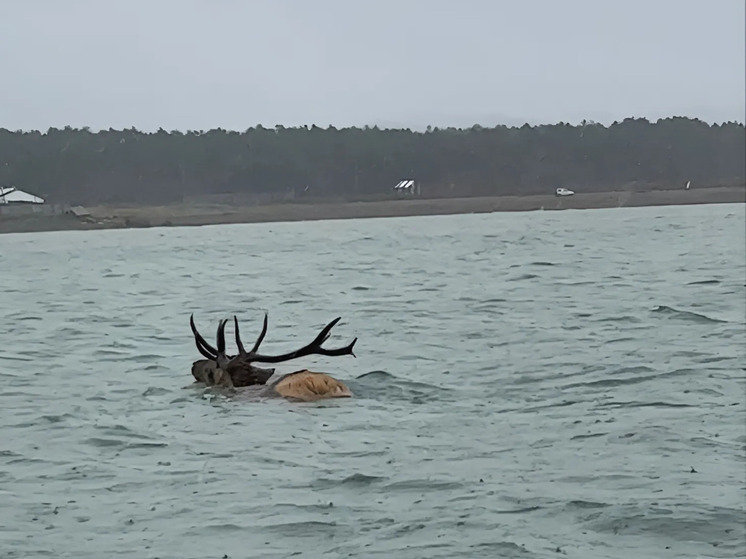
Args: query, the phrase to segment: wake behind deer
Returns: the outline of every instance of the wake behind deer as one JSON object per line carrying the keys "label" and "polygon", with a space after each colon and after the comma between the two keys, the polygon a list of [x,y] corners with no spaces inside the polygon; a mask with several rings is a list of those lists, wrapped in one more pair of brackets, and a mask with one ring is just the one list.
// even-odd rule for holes
{"label": "wake behind deer", "polygon": [[276,369],[256,367],[253,363],[279,363],[310,355],[338,356],[351,355],[355,357],[353,350],[357,337],[345,347],[330,349],[321,346],[329,338],[331,330],[342,317],[338,317],[325,326],[310,343],[294,351],[278,355],[260,354],[259,349],[267,333],[268,317],[265,312],[262,330],[251,350],[247,352],[241,340],[237,317],[234,316],[234,332],[238,354],[231,356],[226,355],[225,328],[227,320],[220,320],[216,336],[216,347],[211,346],[198,331],[192,314],[190,318],[190,325],[198,351],[205,359],[195,361],[192,366],[192,374],[197,382],[203,383],[207,386],[219,386],[232,389],[258,385],[266,387],[259,395],[266,396],[277,396],[299,401],[314,401],[323,399],[353,397],[352,391],[342,382],[323,372],[315,372],[304,369],[273,378]]}

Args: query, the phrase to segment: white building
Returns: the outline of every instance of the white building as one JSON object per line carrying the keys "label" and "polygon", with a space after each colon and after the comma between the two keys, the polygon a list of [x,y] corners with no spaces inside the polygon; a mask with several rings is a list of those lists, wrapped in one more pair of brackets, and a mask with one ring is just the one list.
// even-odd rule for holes
{"label": "white building", "polygon": [[420,187],[419,183],[414,180],[402,180],[394,186],[394,190],[398,195],[420,196]]}
{"label": "white building", "polygon": [[20,190],[14,187],[0,187],[0,204],[23,203],[42,204],[44,203],[44,199],[29,193]]}

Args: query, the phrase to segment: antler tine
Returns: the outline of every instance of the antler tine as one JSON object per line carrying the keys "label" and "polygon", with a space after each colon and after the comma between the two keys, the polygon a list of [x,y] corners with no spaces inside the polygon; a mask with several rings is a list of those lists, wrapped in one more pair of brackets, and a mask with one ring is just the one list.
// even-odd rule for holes
{"label": "antler tine", "polygon": [[267,333],[268,323],[268,317],[265,311],[262,329],[253,347],[250,352],[246,351],[240,336],[240,333],[237,316],[233,316],[235,331],[235,337],[239,352],[238,355],[232,357],[225,355],[224,350],[225,346],[224,335],[224,330],[227,320],[222,320],[218,330],[218,348],[216,362],[225,370],[233,366],[241,368],[246,368],[253,361],[257,351]]}
{"label": "antler tine", "polygon": [[225,357],[225,351],[226,347],[225,340],[225,326],[227,322],[227,319],[221,319],[217,331],[217,353],[218,358],[221,354]]}
{"label": "antler tine", "polygon": [[207,342],[197,330],[194,322],[193,313],[190,316],[190,326],[195,339],[195,343],[200,354],[208,359],[215,360],[217,356],[217,350]]}
{"label": "antler tine", "polygon": [[339,321],[342,317],[337,317],[323,328],[313,341],[301,348],[295,351],[280,355],[273,356],[254,353],[248,354],[252,361],[256,361],[268,363],[275,363],[290,360],[307,355],[314,354],[329,356],[334,356],[351,355],[355,357],[353,350],[357,339],[356,337],[349,345],[339,348],[327,349],[320,346],[330,335],[330,331]]}
{"label": "antler tine", "polygon": [[235,340],[239,351],[239,355],[242,356],[246,355],[246,352],[240,337],[238,321],[236,316],[234,314],[234,320]]}
{"label": "antler tine", "polygon": [[227,367],[233,359],[226,355],[225,332],[225,327],[228,320],[223,318],[219,323],[217,334],[217,352],[216,363],[223,371],[227,372]]}
{"label": "antler tine", "polygon": [[268,324],[268,314],[266,311],[263,320],[263,326],[261,332],[256,341],[251,351],[251,354],[256,354],[267,332]]}
{"label": "antler tine", "polygon": [[319,346],[331,336],[331,330],[339,321],[342,317],[338,317],[330,322],[319,334],[312,344],[318,345],[318,351],[313,352],[328,356],[334,356],[351,355],[356,358],[356,356],[353,351],[354,346],[358,339],[356,336],[351,343],[344,347],[332,349],[326,349]]}
{"label": "antler tine", "polygon": [[332,321],[324,327],[311,344],[316,344],[320,346],[322,344],[329,338],[331,334],[331,330],[341,319],[341,317],[338,317]]}
{"label": "antler tine", "polygon": [[337,356],[350,355],[355,358],[357,357],[354,353],[354,346],[358,339],[356,336],[351,343],[346,346],[339,348],[331,349],[319,348],[320,351],[314,352],[327,356]]}

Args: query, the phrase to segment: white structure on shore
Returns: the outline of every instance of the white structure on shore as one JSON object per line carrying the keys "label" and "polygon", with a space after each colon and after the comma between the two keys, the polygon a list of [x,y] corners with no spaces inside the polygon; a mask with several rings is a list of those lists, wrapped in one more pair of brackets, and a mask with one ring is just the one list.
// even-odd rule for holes
{"label": "white structure on shore", "polygon": [[14,187],[0,187],[0,204],[23,203],[42,204],[44,203],[44,199],[29,193],[20,190]]}
{"label": "white structure on shore", "polygon": [[400,195],[419,196],[421,193],[420,184],[414,180],[402,180],[393,187],[395,192]]}

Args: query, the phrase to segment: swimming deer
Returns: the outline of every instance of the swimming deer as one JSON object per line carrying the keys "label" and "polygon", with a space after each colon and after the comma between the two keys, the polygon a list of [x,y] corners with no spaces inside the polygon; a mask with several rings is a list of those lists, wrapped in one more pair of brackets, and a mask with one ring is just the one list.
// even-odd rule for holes
{"label": "swimming deer", "polygon": [[297,350],[279,355],[265,355],[258,352],[267,331],[268,317],[265,312],[262,330],[251,350],[247,352],[241,340],[237,318],[234,316],[234,330],[238,354],[232,357],[225,354],[225,326],[228,320],[220,320],[217,331],[217,348],[210,345],[197,330],[192,316],[190,316],[190,325],[198,351],[207,359],[195,361],[192,366],[192,374],[196,380],[210,386],[221,386],[229,388],[237,388],[255,385],[267,385],[261,394],[268,396],[279,396],[294,400],[309,401],[329,398],[352,397],[352,392],[344,383],[324,373],[314,372],[304,369],[284,375],[275,381],[268,383],[276,370],[257,367],[252,363],[278,363],[313,354],[328,356],[354,355],[353,350],[357,337],[347,346],[334,349],[326,349],[321,346],[329,338],[331,329],[337,324],[341,317],[335,319],[325,326],[313,341]]}

